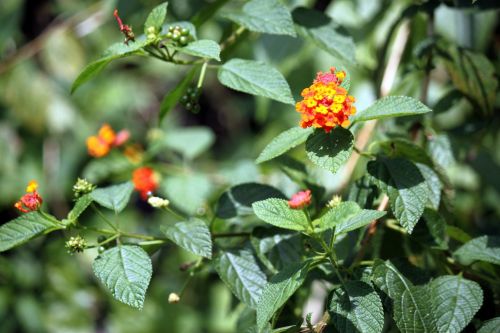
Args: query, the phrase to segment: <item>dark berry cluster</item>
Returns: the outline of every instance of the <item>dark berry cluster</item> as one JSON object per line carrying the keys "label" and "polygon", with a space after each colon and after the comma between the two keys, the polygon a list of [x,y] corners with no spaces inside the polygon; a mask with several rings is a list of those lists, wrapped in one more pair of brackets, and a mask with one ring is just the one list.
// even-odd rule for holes
{"label": "dark berry cluster", "polygon": [[191,87],[186,90],[186,94],[182,96],[181,100],[181,104],[186,108],[186,110],[190,111],[194,113],[198,113],[200,111],[199,98],[200,94],[200,90],[196,87]]}
{"label": "dark berry cluster", "polygon": [[166,34],[166,38],[171,40],[179,46],[185,46],[194,39],[189,30],[190,29],[184,28],[179,27],[181,26],[170,26],[169,29],[168,33]]}

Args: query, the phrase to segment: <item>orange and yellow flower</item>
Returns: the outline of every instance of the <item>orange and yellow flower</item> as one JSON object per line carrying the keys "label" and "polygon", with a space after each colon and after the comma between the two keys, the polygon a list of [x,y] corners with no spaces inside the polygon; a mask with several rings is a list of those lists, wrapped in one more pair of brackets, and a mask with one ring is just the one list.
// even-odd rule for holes
{"label": "orange and yellow flower", "polygon": [[41,205],[43,201],[41,197],[37,192],[38,184],[36,181],[33,180],[28,183],[26,190],[27,193],[20,198],[20,200],[15,203],[14,207],[22,212],[26,213],[38,210]]}
{"label": "orange and yellow flower", "polygon": [[301,93],[303,100],[296,104],[296,109],[301,115],[301,121],[300,126],[304,128],[308,127],[323,128],[327,133],[337,126],[347,127],[350,123],[349,116],[355,114],[356,108],[352,105],[355,101],[353,96],[348,95],[347,90],[340,86],[346,75],[344,71],[336,71],[335,67],[331,67],[330,73],[319,72],[312,85],[304,89]]}
{"label": "orange and yellow flower", "polygon": [[152,168],[148,167],[141,167],[133,171],[132,180],[135,190],[139,192],[142,199],[146,201],[151,194],[158,188],[159,180],[159,176]]}
{"label": "orange and yellow flower", "polygon": [[120,146],[127,141],[130,135],[129,131],[125,130],[121,130],[120,132],[116,133],[110,125],[104,124],[100,129],[97,135],[92,136],[88,137],[86,142],[89,155],[99,158],[104,156],[108,154],[111,148]]}

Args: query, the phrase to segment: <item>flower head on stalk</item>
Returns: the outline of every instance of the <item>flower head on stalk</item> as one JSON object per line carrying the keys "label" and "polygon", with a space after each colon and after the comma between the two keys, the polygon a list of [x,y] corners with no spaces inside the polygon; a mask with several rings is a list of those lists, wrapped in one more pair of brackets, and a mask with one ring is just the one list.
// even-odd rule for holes
{"label": "flower head on stalk", "polygon": [[147,200],[158,187],[159,183],[159,175],[152,168],[148,167],[141,167],[134,170],[132,177],[132,181],[134,185],[134,189],[139,192],[140,195],[143,200]]}
{"label": "flower head on stalk", "polygon": [[296,111],[301,114],[301,121],[300,126],[304,128],[308,127],[323,128],[327,133],[337,126],[347,127],[350,123],[349,116],[355,114],[356,109],[353,105],[355,100],[353,96],[349,96],[346,89],[341,86],[346,74],[344,71],[338,71],[333,66],[328,73],[319,72],[312,85],[304,89],[301,93],[303,100],[296,104]]}
{"label": "flower head on stalk", "polygon": [[28,183],[26,190],[27,193],[20,198],[20,200],[15,203],[14,207],[22,212],[26,213],[38,210],[41,205],[43,201],[41,197],[37,192],[38,184],[36,181],[33,180]]}
{"label": "flower head on stalk", "polygon": [[295,209],[302,209],[310,205],[311,201],[311,193],[310,189],[305,191],[300,191],[293,195],[289,201],[288,202],[290,208]]}

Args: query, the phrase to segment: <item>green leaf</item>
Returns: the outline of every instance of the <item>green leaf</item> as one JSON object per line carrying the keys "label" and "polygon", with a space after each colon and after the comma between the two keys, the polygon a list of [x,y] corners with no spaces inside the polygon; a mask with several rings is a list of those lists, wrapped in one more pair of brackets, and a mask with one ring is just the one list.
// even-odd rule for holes
{"label": "green leaf", "polygon": [[126,182],[118,185],[114,185],[103,188],[98,188],[90,193],[91,198],[102,206],[113,210],[117,213],[121,212],[125,208],[129,201],[134,187],[131,182]]}
{"label": "green leaf", "polygon": [[34,212],[26,213],[13,220],[10,221],[0,226],[0,253],[22,244],[37,236],[42,234],[50,229],[60,229],[63,227],[58,227],[55,223],[48,219],[37,211]]}
{"label": "green leaf", "polygon": [[405,228],[408,233],[411,233],[416,224],[419,220],[425,208],[428,198],[428,190],[427,185],[418,168],[410,161],[403,159],[384,159],[375,160],[368,163],[367,169],[370,174],[379,188],[388,195],[391,205],[391,209],[400,224]]}
{"label": "green leaf", "polygon": [[266,146],[257,159],[255,163],[261,163],[272,159],[283,154],[289,150],[303,143],[310,136],[313,131],[313,128],[308,128],[304,129],[300,127],[294,127],[283,132],[276,137]]}
{"label": "green leaf", "polygon": [[435,245],[432,247],[440,249],[448,249],[447,239],[446,234],[446,222],[440,214],[435,210],[426,207],[422,216],[425,220],[430,235]]}
{"label": "green leaf", "polygon": [[273,228],[262,228],[258,227],[253,230],[250,241],[258,257],[261,261],[271,272],[275,273],[293,263],[301,261],[303,250],[301,234],[294,232]]}
{"label": "green leaf", "polygon": [[382,211],[361,209],[357,203],[348,201],[346,202],[342,202],[336,207],[331,209],[318,220],[316,231],[321,232],[335,227],[335,235],[337,235],[351,231],[362,227],[368,224],[372,221],[380,218],[386,214],[386,212]]}
{"label": "green leaf", "polygon": [[251,31],[271,34],[296,36],[296,34],[291,15],[287,7],[277,0],[251,0],[244,5],[241,12],[224,13],[223,16],[244,27]]}
{"label": "green leaf", "polygon": [[68,214],[67,220],[73,221],[77,220],[80,215],[84,212],[93,201],[93,197],[89,194],[85,194],[77,200],[73,208]]}
{"label": "green leaf", "polygon": [[196,40],[183,47],[176,47],[175,49],[179,52],[198,57],[203,58],[210,59],[214,59],[220,62],[220,54],[221,50],[219,45],[215,41],[209,40]]}
{"label": "green leaf", "polygon": [[251,307],[255,308],[264,288],[266,284],[266,277],[260,268],[250,248],[244,248],[242,249],[225,251],[223,249],[218,256],[214,260],[214,267],[222,280],[239,300]]}
{"label": "green leaf", "polygon": [[429,286],[432,303],[432,308],[434,332],[443,333],[458,333],[462,331],[472,319],[481,306],[483,301],[483,293],[481,287],[475,282],[464,279],[462,276],[440,276],[431,282]]}
{"label": "green leaf", "polygon": [[321,129],[317,129],[312,135],[307,138],[306,145],[306,150],[308,158],[316,165],[333,173],[337,172],[342,165],[348,160],[353,150],[354,138],[350,131],[341,127],[335,127],[330,133],[326,133]]}
{"label": "green leaf", "polygon": [[93,270],[98,279],[110,290],[114,298],[132,307],[142,309],[146,291],[150,281],[152,273],[152,263],[147,253],[140,246],[126,245],[119,245],[119,246],[106,250],[95,259],[93,263]]}
{"label": "green leaf", "polygon": [[469,241],[463,245],[452,254],[461,264],[465,265],[469,265],[476,261],[481,261],[488,262],[493,264],[500,265],[500,237],[490,236],[484,236],[476,238]]}
{"label": "green leaf", "polygon": [[174,89],[164,96],[160,106],[159,119],[160,123],[164,118],[177,104],[191,83],[195,74],[200,66],[193,66],[186,74],[182,80],[176,85]]}
{"label": "green leaf", "polygon": [[120,152],[119,154],[117,151],[111,151],[110,155],[100,158],[92,159],[85,167],[82,174],[84,178],[93,183],[98,183],[106,179],[109,179],[110,176],[124,173],[128,171],[135,166]]}
{"label": "green leaf", "polygon": [[427,186],[428,192],[428,205],[433,208],[437,210],[439,207],[441,199],[441,191],[443,186],[441,182],[437,173],[432,169],[428,166],[423,164],[418,163],[416,164],[421,174],[424,178]]}
{"label": "green leaf", "polygon": [[304,282],[307,276],[309,268],[309,262],[291,264],[272,277],[265,287],[259,300],[257,306],[257,325],[260,331],[262,331],[275,312],[284,305],[287,301]]}
{"label": "green leaf", "polygon": [[444,134],[439,135],[434,135],[429,138],[427,144],[427,149],[434,163],[444,169],[450,166],[455,163],[455,159],[453,153],[452,147],[448,136]]}
{"label": "green leaf", "polygon": [[167,11],[168,2],[165,2],[155,7],[149,14],[145,22],[144,27],[144,31],[145,35],[148,35],[148,28],[150,27],[154,27],[156,32],[159,33],[161,32],[161,29],[166,17]]}
{"label": "green leaf", "polygon": [[165,146],[179,152],[187,158],[191,160],[195,158],[207,150],[215,141],[215,136],[211,129],[207,127],[196,127],[186,127],[168,130],[162,141]]}
{"label": "green leaf", "polygon": [[125,57],[140,53],[140,49],[146,45],[144,42],[134,41],[136,42],[130,41],[128,45],[126,45],[123,43],[118,43],[114,44],[106,50],[101,58],[94,61],[87,65],[78,76],[73,83],[71,89],[71,93],[73,93],[82,85],[98,74],[100,72],[112,61]]}
{"label": "green leaf", "polygon": [[299,34],[315,43],[320,48],[326,51],[335,57],[341,60],[352,63],[355,62],[355,46],[352,38],[344,33],[341,27],[337,24],[329,17],[318,11],[300,7],[296,9],[291,13],[296,24],[297,30]]}
{"label": "green leaf", "polygon": [[223,193],[218,202],[216,212],[217,217],[224,219],[227,219],[235,217],[239,215],[244,215],[253,214],[252,203],[270,198],[275,198],[286,199],[285,195],[280,191],[272,186],[255,183],[244,183],[230,188],[230,189]]}
{"label": "green leaf", "polygon": [[202,220],[196,218],[192,218],[187,221],[176,222],[175,224],[170,224],[161,226],[161,231],[173,242],[186,250],[203,257],[211,259],[212,255],[212,242],[210,232],[205,222]]}
{"label": "green leaf", "polygon": [[432,111],[432,110],[414,98],[406,96],[388,96],[376,101],[373,105],[362,111],[359,111],[351,120],[353,123],[361,121],[365,121],[375,119],[382,119],[391,117],[408,116],[423,114]]}
{"label": "green leaf", "polygon": [[433,332],[431,327],[432,325],[432,317],[430,300],[425,287],[416,287],[398,271],[396,267],[389,261],[384,262],[377,259],[373,268],[372,278],[375,285],[383,291],[392,301],[394,319],[399,329],[403,333],[418,332],[429,333]]}
{"label": "green leaf", "polygon": [[329,307],[329,311],[331,316],[331,320],[339,332],[350,333],[355,333],[359,332],[366,333],[381,333],[384,326],[384,314],[381,299],[370,284],[360,281],[347,281],[343,286],[334,290]]}
{"label": "green leaf", "polygon": [[266,97],[276,100],[283,103],[295,105],[295,103],[288,84],[282,74],[274,68],[262,62],[242,59],[232,59],[220,67],[218,74],[219,81],[224,85],[235,90],[254,95]]}
{"label": "green leaf", "polygon": [[299,231],[304,231],[310,229],[306,215],[302,210],[289,208],[288,201],[281,199],[271,198],[262,201],[254,202],[252,206],[255,213],[258,218],[268,223],[281,228]]}
{"label": "green leaf", "polygon": [[477,333],[497,333],[498,331],[498,327],[500,327],[500,317],[496,317],[485,322],[483,324],[480,328]]}
{"label": "green leaf", "polygon": [[184,212],[192,215],[196,214],[197,210],[203,207],[206,203],[212,189],[211,183],[205,175],[198,173],[193,173],[191,174],[181,174],[166,178],[162,184],[161,187],[166,196],[173,204]]}
{"label": "green leaf", "polygon": [[385,154],[393,158],[398,157],[405,158],[415,163],[419,163],[431,166],[433,165],[431,158],[423,148],[408,140],[399,138],[396,138],[391,140],[380,142],[379,144]]}

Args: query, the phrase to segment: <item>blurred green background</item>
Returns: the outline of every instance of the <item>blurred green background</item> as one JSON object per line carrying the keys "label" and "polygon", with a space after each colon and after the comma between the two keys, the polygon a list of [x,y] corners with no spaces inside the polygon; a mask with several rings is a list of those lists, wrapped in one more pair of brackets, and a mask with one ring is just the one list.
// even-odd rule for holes
{"label": "blurred green background", "polygon": [[[69,93],[71,83],[86,64],[99,56],[106,47],[123,39],[111,14],[117,6],[124,21],[140,32],[146,15],[159,1],[19,0],[1,0],[0,9],[0,224],[18,216],[12,204],[23,194],[26,183],[32,179],[38,179],[46,209],[62,219],[71,207],[71,187],[78,176],[85,176],[101,185],[130,178],[130,166],[121,167],[123,160],[116,156],[96,164],[87,154],[84,140],[106,121],[116,129],[128,128],[132,134],[132,140],[146,146],[153,127],[175,140],[185,132],[184,128],[194,126],[198,141],[191,144],[208,150],[195,159],[183,158],[181,143],[181,154],[166,153],[162,158],[188,171],[167,179],[166,192],[182,210],[183,200],[200,207],[192,212],[202,216],[211,210],[220,194],[228,185],[250,181],[258,181],[275,185],[289,195],[299,188],[272,165],[256,166],[253,161],[273,136],[298,123],[298,115],[290,106],[228,90],[219,84],[214,71],[209,71],[200,98],[201,112],[196,115],[178,106],[161,125],[156,120],[161,100],[183,77],[187,69],[141,57],[118,61],[74,94]],[[432,69],[426,103],[435,111],[424,120],[434,131],[438,154],[453,186],[448,204],[454,207],[453,221],[472,234],[498,234],[500,230],[500,146],[498,88],[493,85],[493,107],[487,113],[462,95],[456,81],[450,79],[457,65],[434,59],[428,67],[425,46],[429,41],[429,20],[433,19],[432,34],[453,45],[470,49],[490,63],[484,73],[497,83],[500,45],[498,17],[495,1],[478,1],[474,7],[468,1],[428,2],[431,14],[409,12],[408,8],[423,1],[352,0],[314,1],[285,1],[291,8],[301,5],[325,11],[355,39],[357,63],[346,68],[351,74],[351,94],[355,96],[358,110],[364,109],[378,97],[382,70],[400,24],[407,19],[410,33],[391,93],[422,97],[422,81],[428,70]],[[179,304],[167,304],[168,293],[180,290],[187,276],[178,266],[194,259],[185,251],[169,246],[153,255],[154,272],[143,311],[137,311],[115,301],[98,284],[91,270],[91,262],[97,253],[92,251],[70,256],[63,247],[70,234],[56,233],[0,255],[0,332],[242,332],[245,325],[245,311],[213,272],[207,269],[192,281]],[[247,34],[244,40],[236,45],[231,56],[267,61],[283,72],[297,100],[301,90],[311,82],[318,70],[327,71],[331,66],[343,64],[308,41],[280,36]],[[120,219],[132,229],[155,232],[164,217],[154,213],[136,196]],[[169,2],[167,22],[187,20],[214,1],[176,0]],[[220,41],[235,27],[218,14],[197,30],[198,37]],[[329,194],[334,192],[342,178],[342,172],[334,176],[316,169],[310,169],[316,181],[326,187]],[[385,122],[379,136],[406,133],[410,120]],[[85,213],[83,223],[96,223],[92,214]],[[230,1],[225,8],[240,7],[243,1]],[[296,158],[303,159],[303,152],[294,152]],[[188,183],[193,191],[181,192]]]}

